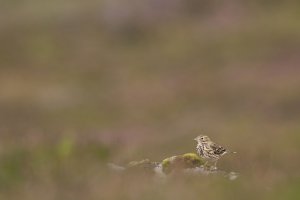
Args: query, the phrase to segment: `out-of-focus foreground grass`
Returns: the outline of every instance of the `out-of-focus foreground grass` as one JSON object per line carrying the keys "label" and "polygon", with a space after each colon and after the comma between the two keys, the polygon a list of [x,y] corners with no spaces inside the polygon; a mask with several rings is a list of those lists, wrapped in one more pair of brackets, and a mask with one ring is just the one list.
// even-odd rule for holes
{"label": "out-of-focus foreground grass", "polygon": [[[21,1],[1,0],[0,5],[0,193],[0,199],[117,199],[165,199],[297,199],[300,195],[299,157],[300,143],[300,3],[292,0],[282,1],[255,0],[247,2],[235,0],[226,1],[206,0],[156,0],[56,1]],[[132,160],[147,158],[157,162],[168,156],[195,151],[194,137],[201,133],[208,134],[217,142],[237,151],[237,155],[224,157],[219,164],[219,168],[240,173],[239,179],[233,182],[217,177],[175,177],[162,184],[136,174],[117,176],[108,172],[105,163],[112,162],[123,165]]]}

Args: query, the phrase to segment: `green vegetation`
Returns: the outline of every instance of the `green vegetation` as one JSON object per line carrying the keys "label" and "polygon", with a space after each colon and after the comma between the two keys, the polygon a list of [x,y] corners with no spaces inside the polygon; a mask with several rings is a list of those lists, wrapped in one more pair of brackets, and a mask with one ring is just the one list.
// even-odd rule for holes
{"label": "green vegetation", "polygon": [[177,169],[184,169],[200,167],[200,166],[204,165],[205,162],[197,155],[194,153],[186,153],[186,154],[175,156],[170,157],[163,160],[161,164],[162,164],[163,172],[167,174]]}

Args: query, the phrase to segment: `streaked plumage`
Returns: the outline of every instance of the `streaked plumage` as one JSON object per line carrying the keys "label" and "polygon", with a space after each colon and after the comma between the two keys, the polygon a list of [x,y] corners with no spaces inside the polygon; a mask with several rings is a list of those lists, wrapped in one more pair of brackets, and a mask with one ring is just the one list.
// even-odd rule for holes
{"label": "streaked plumage", "polygon": [[218,145],[212,141],[211,140],[208,136],[202,135],[200,135],[194,139],[198,143],[196,148],[199,155],[200,156],[209,162],[213,162],[214,164],[214,169],[216,169],[216,164],[219,158],[227,153],[228,153],[227,149],[219,145]]}

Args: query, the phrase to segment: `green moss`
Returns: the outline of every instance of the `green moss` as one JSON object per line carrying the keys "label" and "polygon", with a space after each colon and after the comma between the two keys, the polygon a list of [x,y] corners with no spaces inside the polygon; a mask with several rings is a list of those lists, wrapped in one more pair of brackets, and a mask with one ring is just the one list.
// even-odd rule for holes
{"label": "green moss", "polygon": [[163,172],[167,174],[174,170],[179,169],[183,169],[199,167],[205,163],[203,159],[200,158],[197,154],[193,153],[186,153],[186,154],[174,156],[167,158],[162,161],[162,166]]}
{"label": "green moss", "polygon": [[187,168],[191,168],[198,167],[202,165],[204,165],[204,163],[205,163],[203,159],[198,156],[197,154],[193,153],[187,153],[183,155],[183,158],[185,163],[187,167]]}
{"label": "green moss", "polygon": [[178,156],[174,156],[167,158],[163,160],[161,164],[162,164],[162,168],[163,172],[167,174],[171,172],[172,170],[172,166],[174,161],[177,157]]}

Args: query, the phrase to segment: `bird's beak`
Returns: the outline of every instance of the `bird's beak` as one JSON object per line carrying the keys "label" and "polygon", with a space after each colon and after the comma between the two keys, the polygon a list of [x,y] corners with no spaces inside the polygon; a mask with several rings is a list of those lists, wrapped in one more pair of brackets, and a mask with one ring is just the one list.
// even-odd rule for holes
{"label": "bird's beak", "polygon": [[197,141],[197,138],[194,138],[195,141]]}

